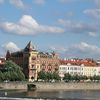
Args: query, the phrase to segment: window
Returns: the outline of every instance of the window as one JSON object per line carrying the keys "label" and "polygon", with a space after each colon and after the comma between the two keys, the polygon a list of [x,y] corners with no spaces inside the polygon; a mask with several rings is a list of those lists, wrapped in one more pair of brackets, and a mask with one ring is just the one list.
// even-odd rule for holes
{"label": "window", "polygon": [[32,68],[34,68],[34,65],[32,65]]}
{"label": "window", "polygon": [[36,57],[32,57],[32,60],[36,60]]}

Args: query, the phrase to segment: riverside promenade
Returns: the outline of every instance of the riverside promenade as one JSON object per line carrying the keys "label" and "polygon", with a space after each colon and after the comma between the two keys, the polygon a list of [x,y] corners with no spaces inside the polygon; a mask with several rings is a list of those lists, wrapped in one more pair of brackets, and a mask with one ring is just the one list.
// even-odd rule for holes
{"label": "riverside promenade", "polygon": [[19,90],[27,90],[27,84],[32,84],[36,85],[36,89],[39,90],[100,90],[100,83],[62,83],[64,82],[56,83],[52,83],[42,82],[44,83],[40,82],[35,82],[31,83],[25,82],[9,82],[11,83],[7,82],[9,83],[0,83],[0,89],[2,90],[6,89],[11,90],[16,90],[14,89]]}

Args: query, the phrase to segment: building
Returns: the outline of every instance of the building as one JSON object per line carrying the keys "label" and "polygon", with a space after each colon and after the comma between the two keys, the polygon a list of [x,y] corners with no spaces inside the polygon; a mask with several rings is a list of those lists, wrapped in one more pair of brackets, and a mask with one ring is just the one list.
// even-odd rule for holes
{"label": "building", "polygon": [[97,72],[96,69],[98,66],[98,64],[95,60],[91,59],[84,59],[82,63],[84,64],[84,66],[83,71],[84,69],[83,75],[88,76],[86,77],[90,77],[91,75],[91,77],[95,75],[96,75]]}
{"label": "building", "polygon": [[71,75],[83,75],[83,69],[84,65],[80,63],[80,61],[72,59],[68,60],[60,60],[61,65],[59,67],[59,75],[61,78],[62,80],[64,76],[64,74],[69,73]]}
{"label": "building", "polygon": [[11,60],[17,64],[24,69],[23,70],[23,71],[27,79],[29,79],[29,81],[32,81],[37,80],[38,76],[38,71],[39,73],[42,69],[43,70],[47,72],[49,72],[58,71],[59,65],[59,63],[60,65],[58,56],[55,52],[49,53],[47,52],[43,53],[45,52],[40,52],[37,50],[32,46],[32,43],[31,40],[23,50],[11,53],[8,51],[7,50],[6,58],[7,60]]}
{"label": "building", "polygon": [[65,60],[67,59],[63,60],[60,60],[61,65],[59,67],[59,74],[61,78],[63,78],[65,73],[68,73],[72,75],[77,75],[75,74],[89,77],[91,76],[91,77],[95,75],[100,75],[100,63],[99,63],[92,59],[71,59]]}
{"label": "building", "polygon": [[4,57],[0,57],[0,70],[2,70],[4,66],[6,59]]}

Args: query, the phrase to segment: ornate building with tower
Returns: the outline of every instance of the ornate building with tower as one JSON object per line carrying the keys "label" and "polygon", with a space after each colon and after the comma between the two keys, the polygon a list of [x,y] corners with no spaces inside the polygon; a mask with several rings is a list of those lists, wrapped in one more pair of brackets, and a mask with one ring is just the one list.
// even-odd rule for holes
{"label": "ornate building with tower", "polygon": [[51,72],[58,71],[60,62],[59,61],[58,55],[54,52],[50,53],[46,52],[40,52],[34,48],[31,41],[30,41],[24,49],[20,51],[10,53],[12,52],[8,51],[7,50],[6,59],[7,60],[11,60],[17,64],[21,67],[22,67],[24,73],[26,78],[30,80],[28,81],[32,81],[37,80],[38,76],[38,71],[39,73],[42,69],[43,70],[47,72]]}

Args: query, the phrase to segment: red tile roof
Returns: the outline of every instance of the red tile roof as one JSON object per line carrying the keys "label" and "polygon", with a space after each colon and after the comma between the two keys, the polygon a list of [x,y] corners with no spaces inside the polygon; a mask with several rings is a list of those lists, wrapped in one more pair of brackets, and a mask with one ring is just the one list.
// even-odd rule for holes
{"label": "red tile roof", "polygon": [[90,67],[100,66],[100,63],[97,63],[95,60],[91,59],[70,59],[66,60],[60,60],[61,65],[62,64],[66,64],[65,65],[69,63],[72,65],[80,65],[84,64],[84,66],[92,66]]}

